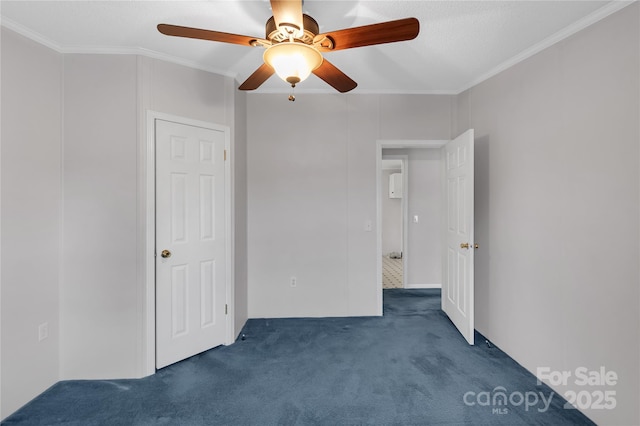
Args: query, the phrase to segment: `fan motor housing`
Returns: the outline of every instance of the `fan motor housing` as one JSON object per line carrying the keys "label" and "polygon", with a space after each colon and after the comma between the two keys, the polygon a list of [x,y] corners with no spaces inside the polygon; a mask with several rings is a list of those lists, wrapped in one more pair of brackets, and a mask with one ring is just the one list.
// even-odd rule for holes
{"label": "fan motor housing", "polygon": [[[319,32],[319,24],[311,17],[309,15],[303,14],[303,23],[304,29],[302,37],[295,39],[307,44],[312,45],[314,38]],[[289,41],[289,36],[284,31],[280,31],[277,27],[273,16],[266,21],[266,38],[273,43],[277,43]],[[294,25],[288,25],[292,28],[298,28]],[[283,26],[287,26],[288,24],[284,23]]]}

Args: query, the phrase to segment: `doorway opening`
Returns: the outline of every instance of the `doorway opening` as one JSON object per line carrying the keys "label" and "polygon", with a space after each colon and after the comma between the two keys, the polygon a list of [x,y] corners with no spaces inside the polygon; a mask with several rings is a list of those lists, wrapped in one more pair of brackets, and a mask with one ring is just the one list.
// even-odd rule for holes
{"label": "doorway opening", "polygon": [[[402,288],[412,289],[425,288],[441,288],[441,281],[438,274],[441,270],[440,254],[442,245],[440,229],[441,223],[437,209],[441,201],[441,192],[440,177],[441,170],[439,154],[441,148],[449,141],[443,140],[378,140],[377,145],[376,166],[377,174],[377,224],[377,264],[378,300],[379,312],[382,316],[382,298],[385,285],[385,270],[389,274],[389,263],[402,267]],[[430,180],[430,188],[425,188],[429,194],[422,194],[425,189],[422,180]],[[431,265],[425,265],[424,258],[432,255]],[[388,190],[395,184],[397,193],[393,195]],[[400,224],[392,228],[394,221],[400,215]],[[396,236],[398,227],[401,229],[400,236]],[[429,234],[425,239],[423,235],[425,231]],[[421,239],[429,241],[426,246]],[[401,250],[393,249],[399,246]],[[431,272],[424,270],[430,268]]]}
{"label": "doorway opening", "polygon": [[408,155],[383,155],[380,186],[382,191],[381,198],[382,220],[380,226],[382,230],[382,267],[383,289],[396,288],[405,288],[405,263],[407,259],[406,215],[408,200],[408,169]]}
{"label": "doorway opening", "polygon": [[[408,155],[411,173],[407,173],[407,189],[404,193],[412,201],[404,211],[403,217],[409,216],[412,220],[404,222],[405,267],[403,271],[404,288],[442,288],[441,308],[468,342],[474,345],[474,251],[477,247],[474,241],[474,130],[470,129],[451,140],[380,140],[376,141],[377,251],[377,288],[378,314],[383,316],[383,276],[382,201],[383,197],[382,182],[383,159],[388,155]],[[431,259],[430,270],[435,278],[432,282],[417,282],[418,268],[428,264]],[[420,177],[416,176],[413,160],[425,160],[432,164],[424,168],[428,173]],[[417,205],[415,200],[424,201],[438,209],[431,211]],[[421,234],[426,229],[422,226],[425,218],[430,220],[429,234]],[[427,244],[422,251],[416,248],[420,244]]]}

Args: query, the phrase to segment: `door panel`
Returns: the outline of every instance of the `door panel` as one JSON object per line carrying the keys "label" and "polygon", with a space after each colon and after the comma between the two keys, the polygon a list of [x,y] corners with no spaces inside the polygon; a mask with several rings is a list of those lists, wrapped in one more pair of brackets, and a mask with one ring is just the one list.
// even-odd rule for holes
{"label": "door panel", "polygon": [[[221,131],[186,125],[163,120],[156,120],[156,344],[156,367],[160,368],[224,343],[226,327],[225,307],[226,303],[225,236],[225,177],[224,156],[225,134]],[[169,251],[171,256],[163,257],[163,250]]]}
{"label": "door panel", "polygon": [[443,192],[446,199],[442,204],[446,206],[445,241],[443,256],[445,264],[443,268],[443,286],[442,308],[461,333],[470,344],[474,344],[474,237],[473,233],[474,217],[474,152],[473,148],[474,138],[473,130],[469,130],[450,142],[443,147],[445,161],[443,182],[447,185]]}

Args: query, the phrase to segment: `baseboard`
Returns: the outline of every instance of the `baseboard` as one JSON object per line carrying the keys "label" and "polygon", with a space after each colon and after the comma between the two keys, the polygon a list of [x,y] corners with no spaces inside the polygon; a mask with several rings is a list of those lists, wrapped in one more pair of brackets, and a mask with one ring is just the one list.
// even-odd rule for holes
{"label": "baseboard", "polygon": [[408,284],[404,287],[407,289],[441,289],[443,285],[439,284]]}

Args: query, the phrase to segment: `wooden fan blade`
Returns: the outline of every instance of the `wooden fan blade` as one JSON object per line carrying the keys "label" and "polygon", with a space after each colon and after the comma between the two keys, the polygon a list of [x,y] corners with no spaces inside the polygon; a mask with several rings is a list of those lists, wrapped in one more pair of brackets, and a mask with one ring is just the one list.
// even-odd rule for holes
{"label": "wooden fan blade", "polygon": [[340,92],[344,93],[354,89],[357,85],[357,83],[324,58],[322,64],[317,69],[313,71],[313,74],[317,76]]}
{"label": "wooden fan blade", "polygon": [[165,24],[159,24],[157,27],[160,32],[165,35],[198,39],[250,46],[255,46],[257,42],[265,42],[269,44],[271,43],[266,40],[260,39],[260,38],[208,30]]}
{"label": "wooden fan blade", "polygon": [[320,42],[326,37],[333,43],[333,47],[329,48],[320,44],[317,50],[324,51],[332,51],[374,45],[409,40],[416,38],[419,33],[419,21],[415,18],[407,18],[403,19],[339,30],[318,35],[314,38],[314,42]]}
{"label": "wooden fan blade", "polygon": [[264,83],[267,79],[273,75],[275,71],[269,64],[263,63],[252,75],[248,77],[246,81],[239,86],[239,90],[254,90]]}
{"label": "wooden fan blade", "polygon": [[[297,28],[301,33],[303,30],[302,0],[270,0],[273,15],[277,28],[279,28],[283,25]],[[294,34],[297,38],[299,35]]]}

